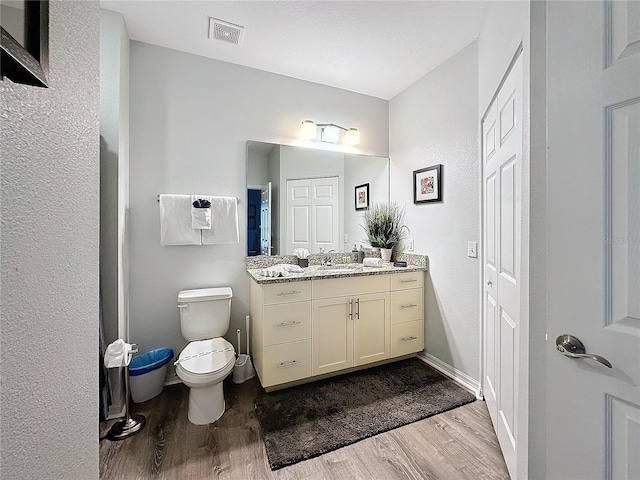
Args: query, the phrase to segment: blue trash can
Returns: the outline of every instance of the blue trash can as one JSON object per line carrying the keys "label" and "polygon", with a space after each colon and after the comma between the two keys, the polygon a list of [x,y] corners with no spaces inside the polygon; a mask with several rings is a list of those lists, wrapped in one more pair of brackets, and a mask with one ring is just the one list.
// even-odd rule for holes
{"label": "blue trash can", "polygon": [[131,399],[136,403],[140,403],[149,400],[162,392],[164,385],[168,364],[172,360],[174,353],[172,349],[165,348],[154,350],[140,354],[132,358],[129,367]]}

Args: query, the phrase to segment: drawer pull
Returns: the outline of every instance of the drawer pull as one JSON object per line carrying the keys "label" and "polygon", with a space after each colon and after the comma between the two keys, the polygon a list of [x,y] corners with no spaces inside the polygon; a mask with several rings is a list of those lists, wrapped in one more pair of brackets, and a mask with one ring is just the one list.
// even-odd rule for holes
{"label": "drawer pull", "polygon": [[277,324],[277,327],[287,327],[301,325],[302,322],[300,321],[293,321],[289,322],[282,322]]}
{"label": "drawer pull", "polygon": [[278,368],[285,368],[295,366],[300,364],[300,362],[296,360],[293,360],[293,361],[285,363],[280,363],[278,366]]}
{"label": "drawer pull", "polygon": [[276,295],[278,296],[283,296],[299,294],[301,293],[301,291],[295,290],[288,292],[281,292]]}
{"label": "drawer pull", "polygon": [[412,341],[417,339],[419,337],[413,336],[409,336],[411,337],[404,337],[399,341],[403,342]]}
{"label": "drawer pull", "polygon": [[400,309],[414,308],[418,306],[417,304],[408,304],[404,305],[401,305]]}
{"label": "drawer pull", "polygon": [[409,283],[416,282],[419,280],[415,279],[409,279],[407,280],[401,280],[400,283]]}

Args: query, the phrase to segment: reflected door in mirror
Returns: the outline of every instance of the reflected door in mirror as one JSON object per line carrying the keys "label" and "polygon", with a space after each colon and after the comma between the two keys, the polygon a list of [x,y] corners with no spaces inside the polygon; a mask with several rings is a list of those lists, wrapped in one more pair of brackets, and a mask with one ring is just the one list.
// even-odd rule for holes
{"label": "reflected door in mirror", "polygon": [[271,182],[268,182],[261,190],[261,221],[260,225],[261,239],[261,255],[271,255],[271,213],[272,209],[271,202],[272,195],[271,186]]}
{"label": "reflected door in mirror", "polygon": [[305,248],[314,253],[319,252],[321,247],[324,251],[335,250],[340,250],[339,237],[340,206],[339,183],[338,177],[328,177],[324,178],[311,178],[287,181],[287,219],[286,254],[292,254],[295,248]]}
{"label": "reflected door in mirror", "polygon": [[248,233],[247,256],[255,256],[261,254],[260,235],[260,220],[261,198],[261,190],[257,189],[248,189],[248,198],[247,217]]}

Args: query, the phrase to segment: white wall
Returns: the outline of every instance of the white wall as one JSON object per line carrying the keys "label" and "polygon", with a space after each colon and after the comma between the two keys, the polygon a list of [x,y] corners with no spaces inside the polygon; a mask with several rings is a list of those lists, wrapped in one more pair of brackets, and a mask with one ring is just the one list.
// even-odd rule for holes
{"label": "white wall", "polygon": [[1,363],[0,401],[0,479],[98,479],[98,282],[99,220],[99,11],[98,2],[49,2],[49,89],[17,85],[8,80],[0,81],[2,119],[0,139],[1,163],[0,191],[1,195],[0,277],[2,286],[0,297]]}
{"label": "white wall", "polygon": [[[235,329],[244,327],[244,317],[249,311],[249,280],[245,272],[246,244],[246,140],[294,145],[299,143],[300,122],[305,119],[356,126],[363,134],[357,152],[388,157],[388,102],[370,97],[137,42],[131,42],[131,154],[130,177],[131,183],[130,340],[139,343],[142,350],[166,346],[178,352],[187,344],[181,336],[176,298],[180,289],[227,285],[233,288],[232,321],[227,337],[235,342]],[[156,197],[158,193],[188,193],[193,192],[239,196],[241,243],[230,245],[161,247],[159,243],[159,215]]]}
{"label": "white wall", "polygon": [[[426,285],[425,351],[477,381],[480,375],[479,260],[467,257],[467,241],[480,241],[479,209],[477,98],[477,45],[473,43],[451,58],[390,101],[390,156],[391,162],[390,193],[391,199],[406,207],[406,224],[411,230],[409,237],[415,239],[415,253],[429,255],[429,272]],[[413,205],[413,170],[442,163],[443,202]]]}

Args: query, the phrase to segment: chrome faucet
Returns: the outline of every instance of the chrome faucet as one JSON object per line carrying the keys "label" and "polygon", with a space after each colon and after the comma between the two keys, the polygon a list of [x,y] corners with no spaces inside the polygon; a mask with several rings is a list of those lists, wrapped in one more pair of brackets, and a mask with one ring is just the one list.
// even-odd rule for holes
{"label": "chrome faucet", "polygon": [[329,266],[330,266],[334,263],[332,263],[331,253],[336,251],[337,250],[333,249],[331,250],[325,254],[325,258],[324,265]]}

